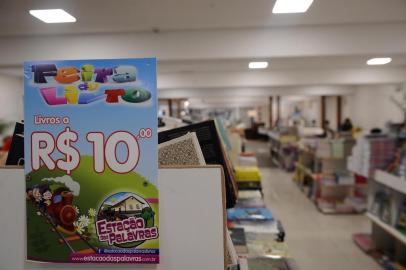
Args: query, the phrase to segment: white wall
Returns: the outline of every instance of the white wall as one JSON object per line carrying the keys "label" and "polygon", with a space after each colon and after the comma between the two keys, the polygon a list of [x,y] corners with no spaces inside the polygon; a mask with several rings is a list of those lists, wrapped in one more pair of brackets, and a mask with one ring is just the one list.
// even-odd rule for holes
{"label": "white wall", "polygon": [[282,96],[281,99],[281,116],[284,124],[287,125],[290,118],[294,112],[296,106],[300,109],[302,116],[306,119],[308,126],[312,120],[316,120],[318,126],[320,126],[320,96]]}
{"label": "white wall", "polygon": [[403,121],[403,114],[399,108],[390,100],[391,95],[397,99],[397,100],[402,101],[403,97],[401,93],[394,91],[399,87],[390,85],[382,85],[378,86],[361,86],[357,88],[352,96],[347,96],[345,99],[345,107],[343,115],[344,118],[349,116],[352,120],[355,126],[359,126],[365,130],[369,130],[375,127],[384,128],[386,122],[390,121],[395,122],[399,122]]}
{"label": "white wall", "polygon": [[5,121],[19,121],[23,119],[23,83],[21,77],[8,76],[4,75],[0,75],[0,121],[4,120]]}
{"label": "white wall", "polygon": [[[403,96],[402,92],[396,91],[400,87],[396,85],[371,85],[367,86],[356,86],[351,94],[347,93],[342,96],[342,119],[350,118],[354,125],[362,128],[367,131],[375,127],[385,129],[385,125],[388,121],[399,122],[403,121],[403,114],[399,108],[390,100],[391,96],[395,98],[399,101],[403,101]],[[320,96],[283,96],[281,99],[281,115],[284,124],[287,124],[287,120],[292,113],[295,106],[297,106],[302,110],[302,114],[307,120],[316,119],[319,126],[320,124]],[[337,107],[337,96],[328,96],[326,99],[326,119],[330,121],[331,128],[336,129],[337,127],[336,117]],[[276,119],[276,103],[274,103],[274,116]],[[403,88],[406,90],[406,86]]]}

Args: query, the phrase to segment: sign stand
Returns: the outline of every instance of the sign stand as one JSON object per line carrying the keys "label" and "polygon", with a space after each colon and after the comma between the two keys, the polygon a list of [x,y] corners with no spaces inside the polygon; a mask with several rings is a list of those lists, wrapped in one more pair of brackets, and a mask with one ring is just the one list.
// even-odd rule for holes
{"label": "sign stand", "polygon": [[0,269],[14,269],[18,270],[41,269],[55,269],[60,268],[65,270],[94,269],[130,269],[147,270],[151,269],[174,270],[185,269],[204,270],[208,269],[217,270],[226,270],[225,256],[226,252],[225,241],[225,210],[224,177],[221,166],[207,166],[182,168],[178,167],[174,168],[170,167],[159,169],[160,211],[160,265],[116,264],[60,264],[34,263],[25,261],[26,254],[25,247],[25,192],[24,171],[20,168],[0,168]]}

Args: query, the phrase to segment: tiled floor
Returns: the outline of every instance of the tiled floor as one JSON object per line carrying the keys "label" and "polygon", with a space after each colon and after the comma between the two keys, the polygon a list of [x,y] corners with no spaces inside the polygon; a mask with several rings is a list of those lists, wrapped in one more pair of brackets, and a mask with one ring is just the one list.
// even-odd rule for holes
{"label": "tiled floor", "polygon": [[[266,205],[270,208],[276,217],[282,221],[287,235],[287,241],[291,254],[295,260],[300,270],[376,270],[381,269],[379,265],[361,251],[353,242],[351,237],[353,233],[370,231],[371,227],[370,221],[364,215],[326,215],[322,214],[316,209],[314,205],[299,189],[292,180],[292,174],[283,171],[279,169],[261,168],[263,179],[263,186],[265,201]],[[257,151],[262,151],[259,147]]]}

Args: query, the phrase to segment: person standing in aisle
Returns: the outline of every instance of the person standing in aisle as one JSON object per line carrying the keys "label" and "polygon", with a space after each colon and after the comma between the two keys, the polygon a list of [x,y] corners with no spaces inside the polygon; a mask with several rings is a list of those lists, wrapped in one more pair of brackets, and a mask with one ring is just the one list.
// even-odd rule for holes
{"label": "person standing in aisle", "polygon": [[344,121],[344,123],[342,123],[340,127],[340,131],[344,131],[344,132],[348,131],[352,131],[353,126],[351,120],[348,118],[347,117]]}
{"label": "person standing in aisle", "polygon": [[323,129],[324,131],[322,135],[319,136],[322,138],[327,138],[331,139],[335,137],[335,132],[330,126],[330,122],[327,120],[324,121]]}

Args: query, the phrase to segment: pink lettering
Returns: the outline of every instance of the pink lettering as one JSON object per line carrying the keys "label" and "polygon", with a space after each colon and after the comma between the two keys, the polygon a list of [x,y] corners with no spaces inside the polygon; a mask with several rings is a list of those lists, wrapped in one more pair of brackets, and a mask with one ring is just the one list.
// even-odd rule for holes
{"label": "pink lettering", "polygon": [[45,101],[48,105],[60,105],[67,104],[67,99],[64,97],[57,97],[56,94],[56,88],[54,87],[50,87],[46,88],[41,88],[40,90],[41,94]]}

